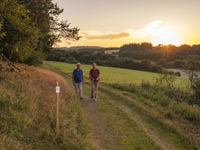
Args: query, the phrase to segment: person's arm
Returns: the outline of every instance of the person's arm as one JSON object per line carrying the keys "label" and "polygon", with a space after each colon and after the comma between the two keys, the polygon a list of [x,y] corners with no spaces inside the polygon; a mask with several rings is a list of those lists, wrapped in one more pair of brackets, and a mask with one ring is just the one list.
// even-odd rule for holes
{"label": "person's arm", "polygon": [[82,83],[84,83],[84,77],[82,72]]}
{"label": "person's arm", "polygon": [[97,81],[99,81],[100,77],[100,71],[98,69],[99,75],[98,73]]}
{"label": "person's arm", "polygon": [[75,84],[74,77],[74,72],[73,70],[72,79],[72,83]]}
{"label": "person's arm", "polygon": [[94,78],[92,78],[91,73],[91,69],[89,73],[89,78],[92,80],[94,80]]}

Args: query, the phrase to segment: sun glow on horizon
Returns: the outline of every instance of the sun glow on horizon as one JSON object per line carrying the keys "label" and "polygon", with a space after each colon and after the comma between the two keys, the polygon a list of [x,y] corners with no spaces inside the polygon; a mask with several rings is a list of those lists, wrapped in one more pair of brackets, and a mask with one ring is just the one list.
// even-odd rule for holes
{"label": "sun glow on horizon", "polygon": [[164,46],[167,45],[172,45],[179,46],[183,44],[185,44],[184,39],[181,35],[182,35],[180,31],[175,24],[171,25],[164,22],[160,20],[156,20],[158,21],[153,21],[148,24],[142,28],[137,30],[131,29],[124,30],[118,31],[110,31],[104,32],[96,30],[90,30],[86,31],[82,30],[79,34],[83,37],[78,41],[72,42],[72,44],[71,45],[64,43],[65,42],[59,44],[59,46],[68,46],[66,47],[73,46],[81,46],[85,45],[90,46],[113,47],[119,47],[125,44],[130,43],[136,43],[149,42],[153,44],[153,46],[156,46],[160,44]]}
{"label": "sun glow on horizon", "polygon": [[165,45],[170,45],[170,44],[172,45],[179,46],[181,45],[181,41],[177,33],[172,31],[173,30],[171,30],[167,28],[165,30],[161,30],[156,33],[154,33],[155,39],[153,43],[154,46],[156,46],[160,44]]}

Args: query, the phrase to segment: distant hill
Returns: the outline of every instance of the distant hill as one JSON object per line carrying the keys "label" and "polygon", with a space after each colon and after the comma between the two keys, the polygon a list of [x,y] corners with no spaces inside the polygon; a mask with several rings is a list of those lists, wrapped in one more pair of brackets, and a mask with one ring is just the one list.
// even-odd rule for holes
{"label": "distant hill", "polygon": [[82,49],[103,49],[103,47],[93,46],[73,46],[69,48],[72,49],[77,50]]}
{"label": "distant hill", "polygon": [[60,47],[56,49],[69,50],[69,49],[74,50],[87,49],[105,49],[103,47],[93,46],[74,46],[70,47]]}
{"label": "distant hill", "polygon": [[70,47],[60,47],[55,49],[66,50],[70,50],[85,51],[107,51],[105,52],[110,51],[116,50],[115,51],[117,50],[117,53],[119,51],[119,47],[110,47],[104,48],[106,47],[92,46],[74,46]]}

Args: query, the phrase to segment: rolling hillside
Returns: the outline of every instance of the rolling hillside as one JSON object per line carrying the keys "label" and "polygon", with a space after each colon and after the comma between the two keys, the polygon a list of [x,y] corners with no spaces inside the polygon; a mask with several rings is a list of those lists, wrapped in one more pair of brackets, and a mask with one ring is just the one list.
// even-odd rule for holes
{"label": "rolling hillside", "polygon": [[[158,76],[156,74],[124,69],[105,67],[98,67],[101,71],[101,81],[99,89],[99,98],[97,103],[96,103],[90,99],[90,82],[88,78],[88,72],[91,66],[85,65],[81,65],[85,75],[84,94],[84,98],[82,102],[82,105],[89,117],[92,129],[92,135],[99,146],[103,149],[120,149],[124,150],[129,149],[154,150],[158,149],[169,150],[198,150],[200,147],[200,129],[198,124],[200,123],[200,111],[199,106],[192,106],[183,101],[184,102],[177,101],[176,99],[167,88],[165,89],[159,88],[153,84],[152,77]],[[75,65],[62,63],[50,62],[46,62],[48,68],[62,75],[70,84],[71,80],[72,71]],[[143,79],[151,83],[142,82]],[[178,81],[177,86],[182,82]],[[185,78],[181,78],[177,80],[182,80]]]}
{"label": "rolling hillside", "polygon": [[[153,83],[155,78],[159,76],[159,74],[155,73],[148,72],[135,70],[128,69],[116,68],[110,67],[98,66],[98,67],[101,71],[101,82],[108,84],[112,83],[127,84],[132,84],[130,83],[137,84],[141,84],[143,80],[144,81],[151,83]],[[69,64],[56,62],[48,62],[47,64],[51,65],[51,66],[55,67],[64,72],[70,76],[71,76],[72,70],[76,68],[76,65],[74,64]],[[187,82],[188,81],[184,78],[177,77],[176,85],[179,86],[184,86]],[[89,74],[89,70],[93,67],[90,65],[82,65],[82,68],[86,77],[87,78]]]}
{"label": "rolling hillside", "polygon": [[[72,89],[67,84],[64,78],[52,72],[46,70],[24,65],[16,65],[23,71],[21,72],[5,73],[5,80],[0,82],[0,150],[29,150],[33,149],[50,150],[60,149],[65,150],[69,150],[92,149],[93,142],[90,139],[90,128],[88,124],[87,118],[80,105],[80,101],[78,101]],[[60,102],[60,131],[57,139],[55,136],[56,120],[56,100],[55,87],[57,81],[59,82],[61,87]]]}

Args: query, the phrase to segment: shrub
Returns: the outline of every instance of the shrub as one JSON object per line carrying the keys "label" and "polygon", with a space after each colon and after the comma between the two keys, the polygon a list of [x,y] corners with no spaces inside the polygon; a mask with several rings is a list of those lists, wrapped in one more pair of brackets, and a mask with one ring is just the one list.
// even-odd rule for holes
{"label": "shrub", "polygon": [[71,63],[77,63],[78,62],[75,58],[71,56],[70,58],[69,56],[68,62]]}
{"label": "shrub", "polygon": [[148,82],[146,82],[142,80],[141,87],[145,89],[150,89],[151,87],[150,83]]}
{"label": "shrub", "polygon": [[195,102],[196,104],[200,105],[200,78],[196,79],[195,79],[193,87],[194,94]]}
{"label": "shrub", "polygon": [[175,66],[173,67],[179,68],[183,68],[184,64],[185,66],[185,61],[179,60],[175,60],[177,61],[174,61],[173,65]]}
{"label": "shrub", "polygon": [[65,62],[66,58],[64,57],[62,57],[58,60],[61,62]]}
{"label": "shrub", "polygon": [[180,72],[176,72],[175,75],[179,77],[181,77],[181,73]]}
{"label": "shrub", "polygon": [[172,120],[174,117],[174,115],[172,111],[171,110],[167,110],[165,113],[165,115],[167,118]]}
{"label": "shrub", "polygon": [[195,123],[199,123],[200,121],[200,110],[199,106],[195,105],[192,106],[184,102],[182,103],[175,103],[175,101],[172,105],[172,109],[175,110],[173,111],[180,115],[187,120]]}
{"label": "shrub", "polygon": [[159,65],[166,66],[167,64],[167,59],[165,58],[161,58],[158,62],[157,64]]}
{"label": "shrub", "polygon": [[45,59],[45,54],[43,52],[37,51],[32,51],[30,55],[26,61],[25,59],[25,63],[29,65],[38,66],[36,65],[42,64]]}

